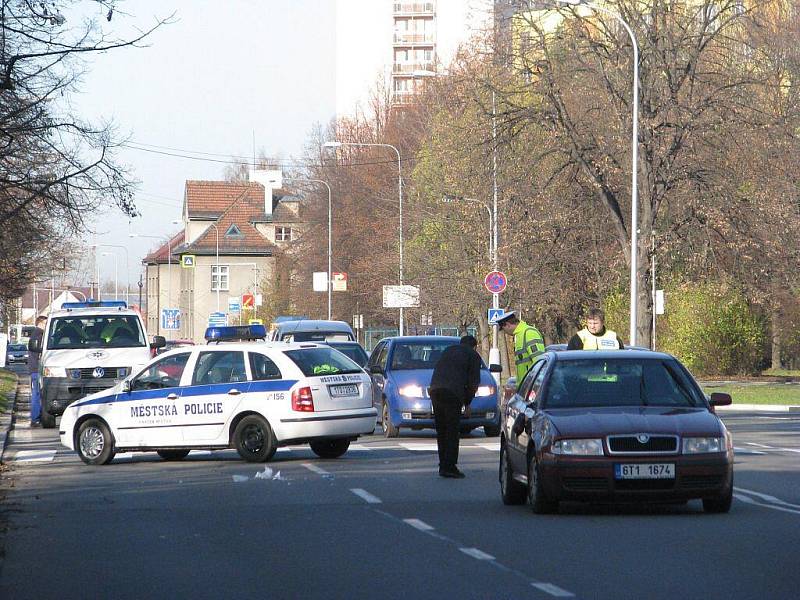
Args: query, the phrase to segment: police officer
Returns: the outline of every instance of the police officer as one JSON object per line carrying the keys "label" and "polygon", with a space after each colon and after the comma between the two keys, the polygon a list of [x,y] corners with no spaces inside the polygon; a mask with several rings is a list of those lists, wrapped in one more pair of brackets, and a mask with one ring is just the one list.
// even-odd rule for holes
{"label": "police officer", "polygon": [[437,437],[437,443],[439,458],[439,475],[448,478],[464,478],[464,474],[456,466],[458,461],[461,408],[465,406],[465,417],[470,418],[470,404],[479,386],[480,380],[481,359],[476,350],[477,340],[472,335],[466,335],[461,338],[460,343],[449,347],[444,351],[434,367],[429,393],[432,401]]}
{"label": "police officer", "polygon": [[510,311],[496,322],[502,332],[514,337],[514,346],[517,383],[521,382],[527,372],[533,364],[535,358],[545,350],[544,340],[542,335],[537,328],[519,319],[514,311]]}
{"label": "police officer", "polygon": [[605,314],[600,308],[593,308],[588,311],[586,327],[575,334],[570,340],[568,344],[568,350],[600,350],[623,349],[624,345],[616,333],[605,328]]}

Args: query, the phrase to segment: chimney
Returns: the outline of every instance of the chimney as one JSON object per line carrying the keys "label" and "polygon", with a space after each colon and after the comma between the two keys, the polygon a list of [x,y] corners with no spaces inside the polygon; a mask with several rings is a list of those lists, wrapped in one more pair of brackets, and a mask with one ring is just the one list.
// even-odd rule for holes
{"label": "chimney", "polygon": [[273,190],[282,188],[282,171],[278,170],[261,170],[253,169],[249,171],[249,181],[259,183],[263,185],[265,189],[264,210],[267,215],[271,215],[273,207]]}

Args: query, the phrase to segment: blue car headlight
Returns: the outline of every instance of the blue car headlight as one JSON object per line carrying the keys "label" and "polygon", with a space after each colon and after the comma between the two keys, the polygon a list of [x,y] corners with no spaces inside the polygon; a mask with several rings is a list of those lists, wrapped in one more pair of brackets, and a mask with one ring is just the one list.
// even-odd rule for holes
{"label": "blue car headlight", "polygon": [[496,390],[495,386],[491,385],[482,385],[477,388],[475,396],[479,397],[486,396],[490,396],[495,394]]}
{"label": "blue car headlight", "polygon": [[402,396],[414,398],[425,398],[425,391],[423,387],[419,385],[415,384],[409,384],[399,388],[398,393]]}

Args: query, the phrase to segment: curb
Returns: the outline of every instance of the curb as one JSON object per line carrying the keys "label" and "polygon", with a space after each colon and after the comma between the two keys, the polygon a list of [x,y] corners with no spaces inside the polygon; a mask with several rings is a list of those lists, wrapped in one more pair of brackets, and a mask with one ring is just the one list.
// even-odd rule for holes
{"label": "curb", "polygon": [[10,406],[8,411],[0,414],[0,464],[3,463],[4,452],[8,443],[9,435],[8,435],[14,424],[16,412],[16,404],[19,388],[19,375],[14,372],[16,383],[13,393],[13,399],[11,392],[7,395],[10,401]]}
{"label": "curb", "polygon": [[800,413],[800,406],[788,405],[747,404],[733,404],[735,405],[723,406],[715,406],[716,412],[720,413],[729,412],[783,412]]}

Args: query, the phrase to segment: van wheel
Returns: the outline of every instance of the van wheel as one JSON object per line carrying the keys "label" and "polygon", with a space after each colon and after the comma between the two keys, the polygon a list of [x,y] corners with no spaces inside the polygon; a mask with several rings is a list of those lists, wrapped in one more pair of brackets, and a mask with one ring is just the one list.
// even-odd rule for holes
{"label": "van wheel", "polygon": [[173,450],[157,450],[157,454],[164,460],[171,461],[180,460],[184,458],[189,454],[190,450],[186,449],[177,449]]}
{"label": "van wheel", "polygon": [[115,454],[114,445],[114,441],[108,426],[100,419],[93,418],[85,421],[79,427],[75,446],[78,454],[82,461],[91,465],[103,465],[107,464],[113,460]]}
{"label": "van wheel", "polygon": [[393,425],[390,418],[390,414],[388,404],[385,399],[383,403],[382,414],[382,428],[385,438],[393,438],[398,437],[399,433],[399,427]]}
{"label": "van wheel", "polygon": [[241,457],[248,462],[267,462],[273,457],[277,449],[274,433],[266,420],[256,415],[248,415],[239,422],[233,434],[233,445]]}
{"label": "van wheel", "polygon": [[56,416],[48,412],[44,406],[42,406],[41,411],[40,417],[40,421],[42,428],[46,429],[50,429],[55,428],[56,422]]}
{"label": "van wheel", "polygon": [[332,459],[338,458],[344,454],[345,454],[349,447],[350,443],[349,439],[337,439],[333,440],[315,441],[309,443],[311,450],[321,458]]}

